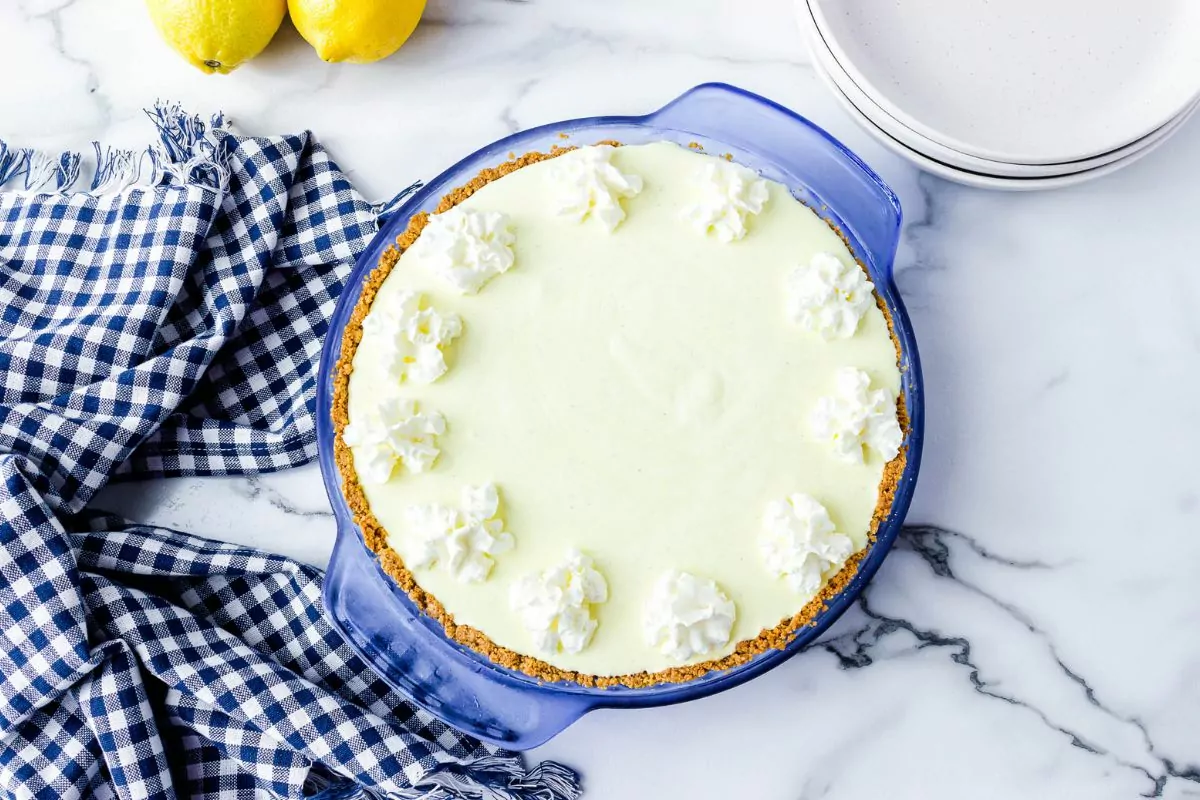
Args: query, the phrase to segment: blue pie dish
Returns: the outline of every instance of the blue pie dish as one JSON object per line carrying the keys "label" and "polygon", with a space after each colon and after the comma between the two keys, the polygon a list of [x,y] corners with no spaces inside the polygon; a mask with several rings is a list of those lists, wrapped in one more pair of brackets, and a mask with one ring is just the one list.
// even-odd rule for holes
{"label": "blue pie dish", "polygon": [[[878,569],[897,536],[912,497],[921,458],[924,403],[917,348],[910,322],[893,281],[893,264],[901,229],[901,209],[896,195],[861,160],[816,125],[772,101],[726,84],[703,84],[646,116],[603,116],[557,122],[508,136],[464,158],[416,192],[387,221],[359,260],[335,311],[321,357],[317,415],[321,470],[339,528],[324,587],[324,603],[329,619],[361,657],[400,693],[449,724],[486,741],[515,750],[538,746],[595,708],[637,708],[666,705],[703,697],[741,684],[782,663],[821,635],[849,607]],[[780,183],[844,234],[853,253],[866,267],[891,316],[900,351],[901,389],[908,413],[907,460],[889,513],[878,529],[856,575],[809,626],[799,629],[785,648],[768,650],[733,668],[710,672],[685,683],[666,683],[645,688],[595,688],[567,682],[548,683],[500,666],[447,636],[442,624],[423,613],[384,571],[350,512],[334,456],[333,396],[335,371],[345,330],[368,274],[418,211],[432,211],[444,195],[516,153],[550,150],[565,132],[575,144],[610,139],[631,145],[665,140],[684,145],[697,141],[708,153],[731,153],[734,160]]]}

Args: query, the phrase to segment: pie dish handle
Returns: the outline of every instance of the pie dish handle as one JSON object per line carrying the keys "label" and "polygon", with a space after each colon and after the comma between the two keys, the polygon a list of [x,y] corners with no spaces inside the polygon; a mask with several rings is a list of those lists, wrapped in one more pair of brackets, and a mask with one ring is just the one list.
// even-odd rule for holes
{"label": "pie dish handle", "polygon": [[866,252],[857,252],[879,273],[890,276],[901,233],[902,214],[899,199],[872,169],[816,124],[768,99],[723,83],[706,83],[695,87],[648,117],[647,122],[667,128],[696,133],[755,153],[783,172],[784,183],[803,186],[802,199],[824,216],[830,215],[841,230],[848,230]]}
{"label": "pie dish handle", "polygon": [[438,624],[419,613],[407,596],[384,573],[354,525],[339,515],[339,532],[322,592],[328,619],[352,648],[400,694],[452,727],[494,745],[513,750],[530,749],[546,742],[596,706],[594,699],[548,685],[535,685],[481,662],[445,637]]}

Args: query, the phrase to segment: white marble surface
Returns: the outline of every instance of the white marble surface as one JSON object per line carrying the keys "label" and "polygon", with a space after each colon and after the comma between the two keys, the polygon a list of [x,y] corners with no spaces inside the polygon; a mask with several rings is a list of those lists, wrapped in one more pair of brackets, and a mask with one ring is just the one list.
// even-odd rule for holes
{"label": "white marble surface", "polygon": [[[724,80],[760,92],[806,114],[854,148],[896,187],[909,219],[897,270],[920,341],[927,383],[929,438],[909,532],[859,605],[817,646],[759,680],[709,699],[672,708],[590,715],[540,751],[581,768],[591,797],[606,800],[652,798],[1069,798],[1200,797],[1200,483],[1193,459],[1200,448],[1200,183],[1200,123],[1190,125],[1159,151],[1122,173],[1074,189],[1020,197],[964,189],[924,176],[875,145],[844,116],[809,68],[788,0],[610,0],[454,1],[433,2],[413,41],[385,64],[326,66],[287,28],[261,58],[227,78],[204,76],[165,50],[137,0],[5,0],[0,3],[0,133],[14,143],[53,146],[95,139],[138,145],[150,134],[140,110],[162,96],[199,111],[225,109],[245,132],[315,131],[369,196],[382,197],[510,130],[581,114],[648,111],[699,81]],[[315,467],[263,478],[167,481],[110,488],[99,503],[140,519],[282,551],[320,565],[327,557],[334,529]]]}

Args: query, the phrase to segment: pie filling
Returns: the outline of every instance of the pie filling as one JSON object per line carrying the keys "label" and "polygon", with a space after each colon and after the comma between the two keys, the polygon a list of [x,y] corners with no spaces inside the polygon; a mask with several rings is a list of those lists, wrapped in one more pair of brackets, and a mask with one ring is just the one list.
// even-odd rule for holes
{"label": "pie filling", "polygon": [[458,639],[504,664],[544,678],[633,683],[686,679],[784,643],[852,573],[891,500],[904,457],[897,350],[882,304],[838,233],[780,185],[728,160],[663,142],[644,145],[580,147],[492,171],[443,204],[442,213],[415,220],[403,253],[393,252],[373,275],[346,336],[335,399],[339,459],[354,514],[401,584]]}

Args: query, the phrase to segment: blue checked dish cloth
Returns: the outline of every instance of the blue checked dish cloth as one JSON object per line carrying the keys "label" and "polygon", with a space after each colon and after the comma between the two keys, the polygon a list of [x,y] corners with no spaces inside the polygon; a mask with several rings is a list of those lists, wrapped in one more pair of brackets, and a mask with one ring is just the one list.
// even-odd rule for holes
{"label": "blue checked dish cloth", "polygon": [[492,748],[448,727],[398,696],[355,655],[322,618],[319,570],[270,554],[119,519],[84,507],[110,479],[265,472],[300,465],[316,457],[314,410],[317,364],[328,319],[355,257],[375,235],[377,215],[309,134],[273,138],[235,137],[219,117],[210,124],[161,104],[150,112],[162,141],[143,152],[96,149],[97,173],[89,191],[70,191],[81,169],[77,153],[54,157],[0,145],[0,700],[0,788],[8,797],[109,798],[378,797],[504,800],[568,800],[580,794],[574,773],[550,761],[527,770],[518,754]]}

